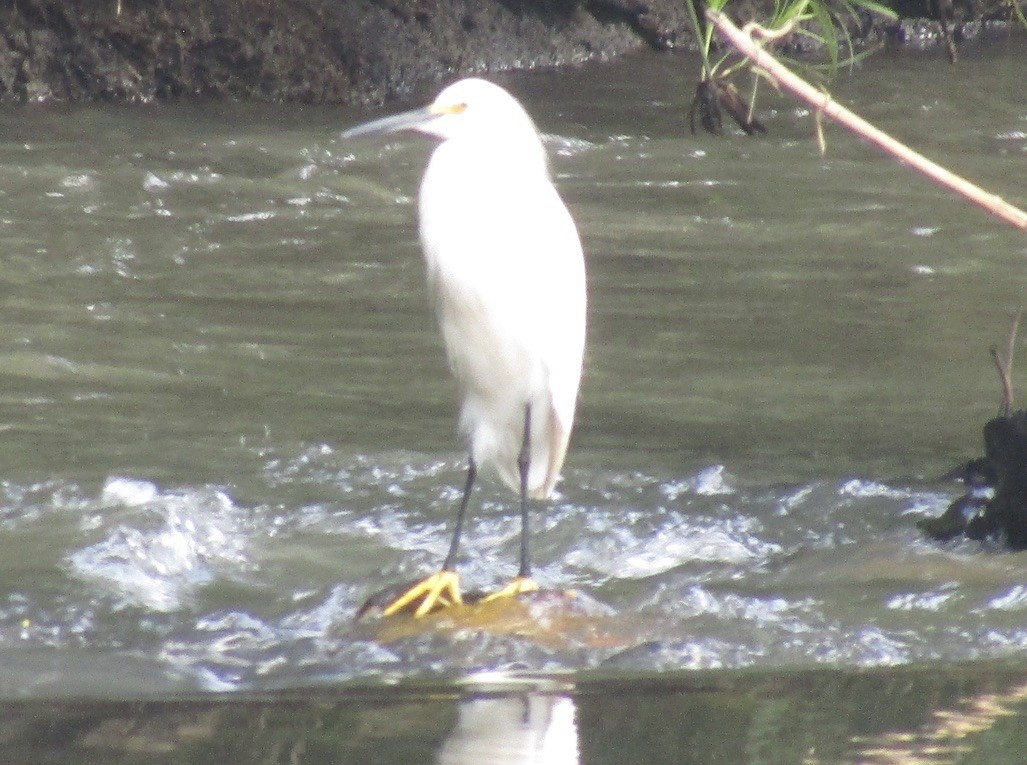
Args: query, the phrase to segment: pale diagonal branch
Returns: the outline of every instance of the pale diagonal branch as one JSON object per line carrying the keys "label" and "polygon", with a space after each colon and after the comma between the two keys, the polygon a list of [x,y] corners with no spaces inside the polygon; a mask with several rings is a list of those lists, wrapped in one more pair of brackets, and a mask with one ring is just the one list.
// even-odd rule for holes
{"label": "pale diagonal branch", "polygon": [[740,30],[722,13],[707,8],[706,17],[729,42],[752,62],[754,70],[795,95],[823,114],[831,118],[934,181],[958,194],[1020,230],[1027,231],[1027,213],[935,163],[901,143],[833,100],[830,95],[816,88],[795,74],[777,60],[753,39],[754,34],[764,39],[777,35],[754,25],[747,25],[745,31]]}

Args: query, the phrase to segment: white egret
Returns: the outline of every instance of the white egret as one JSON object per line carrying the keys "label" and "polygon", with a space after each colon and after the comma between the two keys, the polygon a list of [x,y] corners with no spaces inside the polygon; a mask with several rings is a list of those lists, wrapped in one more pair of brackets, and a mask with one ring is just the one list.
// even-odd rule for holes
{"label": "white egret", "polygon": [[460,428],[467,439],[470,453],[466,481],[448,553],[440,571],[411,587],[383,610],[385,616],[411,609],[420,617],[440,607],[462,603],[456,560],[463,523],[478,467],[491,467],[520,497],[521,523],[520,569],[516,578],[490,599],[539,589],[530,574],[528,499],[550,497],[564,461],[576,405],[584,350],[586,300],[584,259],[576,226],[552,183],[543,144],[527,112],[506,90],[485,80],[470,78],[448,85],[429,106],[361,125],[342,133],[344,138],[411,130],[442,140],[431,157],[421,183],[418,203],[419,233],[433,300],[447,355],[461,395]]}

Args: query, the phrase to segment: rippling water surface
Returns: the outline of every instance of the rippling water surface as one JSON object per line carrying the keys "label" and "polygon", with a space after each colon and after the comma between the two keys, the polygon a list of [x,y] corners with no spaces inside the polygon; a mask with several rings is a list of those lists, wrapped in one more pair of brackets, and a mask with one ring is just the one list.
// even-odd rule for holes
{"label": "rippling water surface", "polygon": [[[296,687],[354,678],[444,676],[485,669],[642,671],[734,667],[850,667],[1022,656],[1027,646],[1027,566],[1020,555],[924,541],[914,521],[941,512],[962,488],[939,477],[980,451],[980,426],[997,411],[1001,391],[988,356],[1025,293],[1025,240],[837,130],[828,130],[828,156],[817,155],[808,113],[768,93],[763,105],[767,138],[689,136],[686,122],[694,60],[649,56],[575,72],[504,77],[548,136],[556,177],[587,242],[591,302],[588,358],[577,427],[558,498],[534,514],[536,576],[547,590],[574,590],[574,601],[546,597],[484,613],[444,615],[421,625],[352,622],[360,603],[385,585],[430,573],[444,556],[463,476],[453,393],[427,301],[413,223],[415,186],[431,146],[417,137],[343,143],[337,131],[369,115],[346,110],[213,104],[127,107],[31,107],[0,112],[0,376],[0,694],[7,697]],[[932,157],[1022,205],[1027,145],[1023,45],[968,54],[956,78],[936,55],[875,59],[836,85],[837,96]],[[485,480],[467,534],[461,570],[469,587],[495,588],[514,572],[518,526],[510,494]]]}

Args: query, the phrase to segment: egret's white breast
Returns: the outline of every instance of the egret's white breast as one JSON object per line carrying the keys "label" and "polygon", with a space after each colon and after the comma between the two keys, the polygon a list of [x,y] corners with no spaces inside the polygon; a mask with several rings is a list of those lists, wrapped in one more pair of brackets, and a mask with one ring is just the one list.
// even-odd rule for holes
{"label": "egret's white breast", "polygon": [[463,402],[461,422],[479,464],[494,463],[507,483],[517,487],[516,457],[521,443],[525,403],[532,406],[532,460],[529,482],[535,493],[547,493],[566,448],[566,437],[553,440],[554,428],[569,433],[580,374],[584,337],[584,271],[580,242],[573,221],[549,179],[541,154],[524,160],[515,152],[497,155],[491,147],[477,142],[450,140],[437,147],[423,179],[419,201],[420,235],[440,326],[451,365],[460,386]]}

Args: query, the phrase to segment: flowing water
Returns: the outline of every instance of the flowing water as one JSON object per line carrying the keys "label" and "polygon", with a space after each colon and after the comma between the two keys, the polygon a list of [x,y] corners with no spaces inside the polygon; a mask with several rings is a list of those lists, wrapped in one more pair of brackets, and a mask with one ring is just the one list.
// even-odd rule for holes
{"label": "flowing water", "polygon": [[[420,625],[352,622],[363,600],[384,586],[430,573],[443,557],[465,469],[453,391],[427,299],[414,225],[414,195],[431,144],[412,136],[344,143],[338,131],[372,115],[347,109],[209,104],[21,108],[0,112],[0,376],[0,695],[8,698],[302,688],[349,680],[448,677],[481,670],[642,672],[721,668],[852,668],[1023,656],[1027,645],[1027,559],[965,542],[944,547],[921,538],[914,521],[942,511],[963,489],[940,476],[981,452],[980,426],[997,412],[1001,389],[988,355],[1027,293],[1026,239],[835,128],[828,128],[826,157],[816,151],[810,112],[764,89],[759,114],[771,131],[766,137],[689,135],[686,119],[697,62],[679,55],[647,55],[566,73],[505,76],[546,134],[557,182],[579,224],[587,250],[591,304],[587,362],[576,429],[558,498],[533,513],[536,576],[547,590],[574,590],[578,597],[440,617]],[[969,52],[956,71],[934,54],[873,57],[833,86],[839,99],[936,160],[1023,205],[1027,141],[1024,40]],[[515,571],[518,525],[513,496],[492,480],[480,486],[460,568],[471,587],[498,587]]]}

